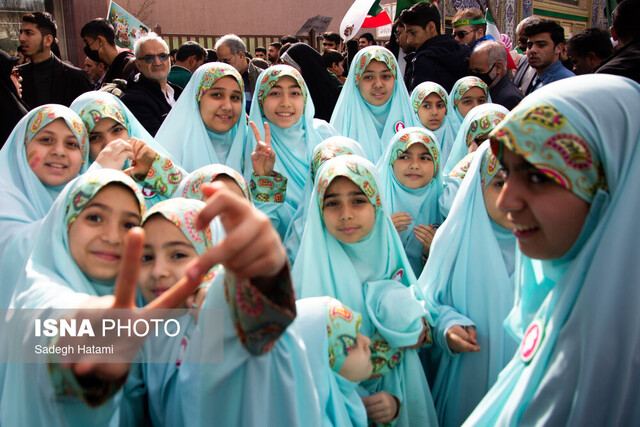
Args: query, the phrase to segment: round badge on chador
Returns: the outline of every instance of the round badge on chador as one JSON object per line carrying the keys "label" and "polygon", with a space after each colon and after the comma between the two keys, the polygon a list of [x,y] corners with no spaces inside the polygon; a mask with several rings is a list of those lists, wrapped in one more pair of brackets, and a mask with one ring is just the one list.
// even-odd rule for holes
{"label": "round badge on chador", "polygon": [[145,198],[151,198],[155,196],[156,192],[152,190],[145,187],[142,188],[142,193]]}
{"label": "round badge on chador", "polygon": [[531,323],[525,332],[521,347],[521,359],[526,363],[531,361],[539,349],[544,333],[544,328],[542,324],[539,320],[536,320]]}
{"label": "round badge on chador", "polygon": [[398,132],[404,129],[405,129],[405,124],[401,121],[397,121],[394,127],[396,132]]}

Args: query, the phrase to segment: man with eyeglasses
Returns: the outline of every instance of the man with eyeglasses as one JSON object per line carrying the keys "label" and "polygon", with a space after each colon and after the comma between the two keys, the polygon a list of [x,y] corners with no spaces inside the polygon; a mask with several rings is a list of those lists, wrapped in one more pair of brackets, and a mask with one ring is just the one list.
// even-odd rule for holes
{"label": "man with eyeglasses", "polygon": [[453,18],[453,36],[459,43],[467,45],[473,49],[476,44],[489,38],[493,40],[493,37],[486,35],[486,21],[484,17],[484,14],[480,9],[469,8],[458,11]]}
{"label": "man with eyeglasses", "polygon": [[178,86],[168,82],[167,78],[170,71],[169,48],[164,40],[155,33],[151,32],[136,41],[134,48],[134,54],[136,58],[136,66],[140,72],[130,79],[123,96],[122,100],[151,135],[155,135],[162,123],[183,90]]}

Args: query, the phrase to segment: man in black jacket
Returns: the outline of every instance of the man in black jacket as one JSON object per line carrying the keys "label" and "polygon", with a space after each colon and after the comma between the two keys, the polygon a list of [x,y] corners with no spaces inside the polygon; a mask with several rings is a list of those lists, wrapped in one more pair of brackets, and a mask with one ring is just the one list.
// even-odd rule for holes
{"label": "man in black jacket", "polygon": [[612,16],[612,26],[610,30],[612,35],[618,42],[618,49],[597,68],[595,72],[618,75],[630,78],[640,83],[640,27],[637,22],[638,17],[640,14],[640,0],[623,0],[615,9]]}
{"label": "man in black jacket", "polygon": [[85,92],[92,90],[91,83],[83,70],[64,63],[50,51],[56,40],[57,28],[54,18],[47,12],[35,12],[23,16],[19,39],[22,48],[25,55],[31,58],[31,62],[21,65],[19,71],[22,78],[22,98],[30,109],[48,103],[55,103],[69,106],[76,97]]}
{"label": "man in black jacket", "polygon": [[410,92],[418,85],[425,81],[432,81],[440,84],[449,92],[458,79],[469,74],[466,63],[471,51],[468,45],[462,45],[449,36],[440,34],[440,15],[438,7],[431,3],[421,2],[402,12],[401,19],[404,24],[408,43],[417,50],[407,58],[406,84]]}
{"label": "man in black jacket", "polygon": [[108,70],[102,83],[110,83],[115,79],[121,79],[126,80],[133,74],[137,73],[135,62],[135,57],[132,52],[126,49],[120,48],[115,44],[115,31],[113,26],[110,22],[103,18],[97,18],[90,21],[83,26],[81,30],[81,36],[85,44],[84,53],[91,59],[96,62],[101,61],[108,65]]}
{"label": "man in black jacket", "polygon": [[140,73],[131,78],[123,95],[122,100],[151,135],[155,135],[182,91],[181,87],[171,84],[166,80],[170,70],[169,49],[165,41],[154,33],[150,32],[136,41],[134,48],[134,52],[136,59],[136,65]]}

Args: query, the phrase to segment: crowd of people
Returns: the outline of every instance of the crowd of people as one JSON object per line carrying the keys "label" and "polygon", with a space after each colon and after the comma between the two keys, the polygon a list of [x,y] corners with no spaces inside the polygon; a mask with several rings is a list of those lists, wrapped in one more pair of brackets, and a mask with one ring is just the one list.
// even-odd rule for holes
{"label": "crowd of people", "polygon": [[[382,47],[369,32],[345,44],[337,33],[324,33],[322,54],[290,35],[250,53],[240,37],[228,33],[209,50],[191,40],[172,52],[162,37],[150,32],[137,40],[132,51],[116,46],[114,26],[101,17],[84,24],[80,34],[86,55],[84,71],[58,58],[56,21],[45,11],[23,15],[20,36],[21,59],[0,52],[3,123],[0,156],[0,307],[25,312],[32,323],[42,310],[66,309],[63,319],[108,318],[121,310],[142,321],[163,309],[175,309],[176,335],[119,339],[132,349],[126,356],[70,357],[56,350],[84,339],[57,332],[43,338],[46,357],[42,363],[18,363],[6,354],[0,362],[0,425],[135,425],[352,426],[640,425],[639,378],[638,255],[633,215],[640,204],[636,185],[640,180],[640,53],[639,0],[622,0],[613,13],[611,33],[591,27],[567,39],[557,21],[530,16],[518,24],[516,50],[507,36],[492,37],[481,9],[459,10],[452,21],[453,35],[443,34],[438,6],[422,1],[403,11],[393,24],[392,40]],[[0,337],[5,350],[25,345],[24,328],[12,327]]]}

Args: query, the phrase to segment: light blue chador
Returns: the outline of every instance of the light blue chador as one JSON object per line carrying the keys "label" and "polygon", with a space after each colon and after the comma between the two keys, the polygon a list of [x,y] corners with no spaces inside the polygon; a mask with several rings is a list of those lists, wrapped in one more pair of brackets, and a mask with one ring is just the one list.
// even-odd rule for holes
{"label": "light blue chador", "polygon": [[640,425],[638,349],[640,345],[638,302],[640,298],[637,238],[637,215],[640,205],[637,184],[640,180],[640,151],[640,86],[631,80],[617,76],[595,74],[575,77],[550,84],[526,97],[490,136],[499,158],[501,148],[506,147],[523,157],[551,180],[547,185],[558,184],[591,205],[580,234],[569,251],[559,259],[540,261],[518,254],[516,265],[516,303],[506,327],[523,338],[514,357],[501,373],[498,380],[468,419],[466,425],[561,425],[565,426],[606,425]]}
{"label": "light blue chador", "polygon": [[357,391],[358,383],[354,383],[343,377],[338,373],[348,354],[348,349],[357,337],[361,321],[361,313],[354,312],[337,300],[329,297],[304,298],[296,302],[297,314],[296,319],[291,328],[295,329],[303,340],[307,350],[308,359],[311,366],[322,413],[322,426],[343,426],[366,427],[367,422],[366,410]]}
{"label": "light blue chador", "polygon": [[[413,285],[416,280],[405,254],[399,237],[383,205],[373,164],[358,156],[344,155],[328,160],[319,170],[299,253],[292,272],[297,298],[332,296],[363,315],[361,333],[372,338],[372,349],[381,353],[395,353],[390,349],[400,349],[416,344],[423,327],[423,321],[430,322],[430,314],[425,305],[421,291]],[[373,355],[374,373],[372,379],[361,384],[361,393],[367,395],[385,391],[397,397],[402,404],[397,421],[397,425],[436,425],[436,416],[428,386],[416,350],[406,349],[390,357]],[[375,224],[372,231],[359,242],[347,244],[336,239],[325,228],[321,212],[324,195],[332,181],[338,177],[346,177],[360,187],[375,208]]]}
{"label": "light blue chador", "polygon": [[77,114],[63,105],[47,104],[32,110],[18,122],[0,152],[0,229],[0,257],[1,261],[0,298],[1,306],[6,308],[17,279],[31,249],[34,238],[42,222],[55,200],[62,190],[63,186],[53,188],[42,183],[31,168],[27,157],[26,146],[38,132],[55,120],[61,119],[68,125],[77,141],[81,152],[82,164],[79,170],[80,175],[87,170],[89,155],[89,142],[86,130]]}
{"label": "light blue chador", "polygon": [[[317,145],[325,139],[337,135],[335,129],[323,120],[314,119],[314,107],[306,85],[300,73],[293,67],[286,65],[277,65],[268,68],[261,73],[256,83],[256,87],[251,107],[250,120],[255,123],[262,138],[265,137],[264,122],[268,122],[271,130],[271,145],[276,157],[274,171],[287,178],[285,202],[279,204],[277,210],[279,220],[274,224],[283,237],[299,205],[303,202],[305,185],[308,178],[312,152]],[[286,76],[294,78],[302,91],[304,102],[304,112],[298,122],[288,128],[282,128],[268,121],[264,114],[263,107],[264,101],[270,90],[281,78]],[[272,216],[273,203],[264,203],[259,200],[255,200],[255,206]],[[249,138],[249,145],[253,151],[257,144],[255,137],[252,132]],[[245,176],[249,182],[251,173],[251,165]]]}
{"label": "light blue chador", "polygon": [[[411,98],[412,106],[418,121],[418,126],[425,126],[419,121],[418,112],[425,98],[434,93],[437,94],[448,108],[448,95],[445,89],[440,85],[434,82],[423,82],[416,87],[411,94]],[[453,145],[456,134],[450,122],[449,116],[445,114],[443,122],[439,128],[432,131],[436,138],[441,155],[441,163],[444,165]]]}
{"label": "light blue chador", "polygon": [[449,95],[449,102],[447,108],[447,116],[455,135],[458,131],[464,119],[458,110],[458,104],[460,103],[461,99],[468,90],[474,87],[478,87],[484,91],[487,98],[487,102],[491,102],[488,86],[479,77],[471,76],[467,76],[458,80],[454,85]]}
{"label": "light blue chador", "polygon": [[476,138],[480,141],[486,139],[487,135],[501,122],[509,111],[504,107],[498,104],[487,103],[475,107],[467,113],[458,131],[452,148],[447,161],[444,165],[443,174],[449,175],[456,166],[468,153],[468,147]]}
{"label": "light blue chador", "polygon": [[309,204],[313,192],[315,176],[322,164],[327,160],[334,157],[345,154],[352,154],[364,157],[364,152],[359,143],[350,138],[339,136],[334,136],[324,140],[324,141],[317,145],[312,154],[312,158],[310,166],[310,172],[305,185],[303,201],[299,206],[291,222],[283,240],[286,248],[290,263],[293,264],[298,251],[300,243],[306,222]]}
{"label": "light blue chador", "polygon": [[[512,232],[498,225],[489,218],[483,196],[483,191],[501,168],[486,141],[474,154],[472,163],[461,185],[448,218],[438,230],[431,247],[430,255],[419,282],[427,299],[435,309],[434,339],[437,345],[426,350],[429,359],[438,361],[431,366],[425,366],[425,370],[435,372],[435,380],[432,389],[440,425],[460,425],[495,382],[499,373],[516,351],[517,343],[504,329],[503,323],[513,304],[513,277],[515,254],[515,237]],[[472,353],[453,353],[449,350],[446,339],[446,332],[454,325],[475,327],[477,334],[477,341],[482,350]]]}
{"label": "light blue chador", "polygon": [[[107,185],[116,183],[129,189],[136,198],[141,214],[145,208],[143,198],[133,180],[118,170],[102,169],[84,174],[66,186],[45,218],[38,234],[26,268],[17,284],[11,307],[16,309],[37,308],[79,308],[89,296],[102,296],[112,294],[115,282],[99,282],[87,276],[76,264],[70,252],[68,230],[87,204]],[[96,407],[88,406],[77,393],[78,386],[72,373],[61,376],[55,374],[65,372],[56,364],[26,364],[12,363],[7,365],[3,396],[0,405],[0,424],[8,425],[86,426],[89,419],[92,425],[117,425],[120,392],[113,394]],[[14,336],[12,343],[22,342],[22,337]]]}
{"label": "light blue chador", "polygon": [[[373,162],[377,162],[384,152],[394,134],[405,127],[420,126],[412,107],[408,92],[402,78],[399,74],[396,59],[390,51],[380,46],[371,46],[360,50],[353,60],[347,79],[338,99],[331,119],[331,123],[341,135],[349,137],[359,142],[362,146],[368,159]],[[374,106],[366,102],[359,91],[359,82],[362,74],[372,60],[379,61],[387,66],[393,75],[395,82],[393,93],[388,102],[381,106]]]}
{"label": "light blue chador", "polygon": [[[246,142],[248,128],[244,113],[246,101],[244,94],[244,86],[242,77],[231,65],[216,62],[204,64],[196,70],[173,108],[156,134],[156,139],[187,172],[191,172],[200,167],[211,164],[224,164],[241,173],[250,161],[251,152]],[[231,130],[224,133],[218,133],[206,127],[200,115],[200,102],[207,91],[219,80],[225,77],[229,77],[235,80],[239,85],[242,98],[242,107],[236,123]]]}
{"label": "light blue chador", "polygon": [[[414,273],[417,277],[421,273],[423,268],[422,255],[423,246],[415,236],[413,228],[418,225],[440,225],[444,219],[440,211],[440,198],[443,193],[443,182],[440,164],[440,155],[434,134],[430,131],[421,127],[414,127],[404,129],[396,134],[377,166],[381,182],[381,189],[385,202],[391,213],[407,212],[414,220],[406,230],[398,232]],[[424,145],[430,151],[434,166],[433,178],[426,186],[416,189],[410,189],[399,183],[394,173],[393,165],[400,155],[416,143]]]}
{"label": "light blue chador", "polygon": [[[109,93],[100,91],[93,91],[82,94],[69,107],[79,115],[83,122],[91,140],[91,133],[100,120],[107,118],[111,119],[123,126],[127,131],[130,138],[134,137],[143,141],[156,152],[156,157],[146,177],[139,180],[135,178],[145,198],[148,208],[161,201],[171,197],[177,186],[186,174],[179,166],[173,163],[167,150],[158,143],[140,123],[130,110],[124,104],[120,99]],[[127,159],[123,169],[130,168],[130,163]],[[91,169],[96,169],[95,164]]]}

